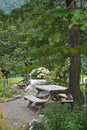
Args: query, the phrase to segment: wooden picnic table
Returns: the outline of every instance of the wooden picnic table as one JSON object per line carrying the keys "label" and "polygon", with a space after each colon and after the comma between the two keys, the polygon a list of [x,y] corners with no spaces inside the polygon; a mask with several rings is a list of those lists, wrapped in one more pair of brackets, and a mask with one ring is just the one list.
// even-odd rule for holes
{"label": "wooden picnic table", "polygon": [[[28,95],[23,97],[28,100],[29,100],[29,102],[28,106],[29,106],[33,103],[35,103],[39,105],[40,103],[40,105],[46,102],[50,99],[52,99],[56,97],[57,101],[58,100],[57,95],[60,94],[66,94],[67,98],[71,98],[70,97],[70,95],[69,88],[61,86],[55,85],[39,85],[35,86],[35,88],[37,91],[35,95],[32,96]],[[44,91],[48,92],[48,97],[46,101],[45,97],[47,96],[43,96],[43,98],[39,96],[41,92],[43,92]],[[69,99],[68,102],[73,103],[71,102],[74,102]],[[62,103],[63,103],[67,102],[63,100]]]}

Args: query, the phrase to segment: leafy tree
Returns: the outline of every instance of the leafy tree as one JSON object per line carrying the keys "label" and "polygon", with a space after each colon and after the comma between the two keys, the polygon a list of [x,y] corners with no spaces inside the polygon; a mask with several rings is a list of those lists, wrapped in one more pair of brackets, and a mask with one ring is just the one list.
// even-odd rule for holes
{"label": "leafy tree", "polygon": [[[82,94],[80,90],[79,84],[81,65],[81,58],[80,56],[81,52],[86,55],[86,47],[87,49],[86,38],[84,32],[86,32],[86,23],[84,24],[81,20],[86,21],[87,17],[86,15],[86,11],[83,5],[82,1],[77,1],[65,0],[67,1],[61,0],[58,1],[54,0],[48,0],[44,1],[40,0],[32,0],[27,4],[23,14],[22,19],[24,23],[27,23],[26,27],[28,27],[27,34],[25,35],[23,34],[20,38],[21,40],[22,36],[25,36],[26,43],[26,44],[31,47],[29,54],[33,57],[33,61],[38,64],[38,62],[46,65],[47,66],[51,67],[52,64],[58,64],[63,55],[63,59],[67,57],[70,57],[70,61],[71,65],[70,64],[70,69],[69,86],[75,102],[79,102],[81,105],[84,101]],[[38,57],[38,60],[34,60],[37,59]]]}
{"label": "leafy tree", "polygon": [[[85,31],[86,33],[86,23],[84,24],[82,21],[82,20],[86,22],[87,16],[86,15],[86,11],[84,7],[81,6],[83,6],[82,1],[78,1],[66,0],[67,1],[59,0],[60,1],[52,0],[48,0],[44,1],[40,0],[32,0],[28,5],[29,12],[32,14],[28,15],[28,13],[24,16],[28,16],[31,19],[32,23],[28,23],[32,26],[31,27],[29,31],[29,35],[27,39],[26,37],[28,43],[32,48],[31,52],[30,53],[33,58],[39,58],[43,63],[44,59],[46,59],[52,63],[57,61],[57,65],[58,63],[58,58],[59,54],[62,55],[63,55],[64,53],[65,57],[70,56],[70,70],[69,83],[69,87],[73,96],[75,102],[78,102],[79,104],[83,104],[84,102],[83,96],[81,92],[79,83],[81,66],[81,56],[80,58],[81,53],[86,54],[86,50],[87,46],[86,41],[87,40],[84,34]],[[41,60],[40,58],[41,56]]]}
{"label": "leafy tree", "polygon": [[[70,59],[70,67],[69,86],[75,102],[79,102],[79,104],[83,104],[84,102],[83,96],[81,92],[79,83],[81,66],[81,54],[85,55],[86,57],[87,53],[87,39],[86,35],[87,31],[87,11],[85,7],[84,6],[84,2],[86,6],[86,1],[78,0],[65,0],[43,0],[45,1],[39,0],[33,0],[28,3],[20,8],[20,9],[13,10],[9,16],[7,26],[7,32],[4,36],[7,36],[7,42],[5,42],[6,53],[10,55],[14,62],[19,65],[23,63],[26,67],[26,72],[28,72],[34,67],[42,65],[50,69],[52,69],[54,65],[55,64],[59,64],[60,62],[64,63],[67,57],[71,58]],[[11,47],[9,46],[12,45],[12,51],[11,50],[7,51],[7,47]],[[3,35],[2,34],[2,38],[3,40]],[[9,52],[12,52],[12,53],[9,54]]]}

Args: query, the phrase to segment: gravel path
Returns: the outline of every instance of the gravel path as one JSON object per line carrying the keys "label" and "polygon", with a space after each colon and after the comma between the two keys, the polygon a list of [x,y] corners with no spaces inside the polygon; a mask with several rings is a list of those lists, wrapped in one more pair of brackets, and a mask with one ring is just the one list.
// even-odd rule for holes
{"label": "gravel path", "polygon": [[37,109],[34,107],[31,108],[27,107],[28,103],[28,100],[24,100],[24,98],[22,97],[18,99],[15,99],[17,100],[1,103],[1,104],[3,108],[4,112],[6,115],[6,119],[8,123],[15,127],[18,126],[19,126],[24,122],[30,122],[34,119],[37,119],[38,117],[37,113],[36,115]]}

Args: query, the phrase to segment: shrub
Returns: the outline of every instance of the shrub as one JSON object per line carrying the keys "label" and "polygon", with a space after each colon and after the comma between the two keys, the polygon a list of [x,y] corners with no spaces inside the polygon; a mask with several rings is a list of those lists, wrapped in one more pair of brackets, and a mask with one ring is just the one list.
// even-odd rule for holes
{"label": "shrub", "polygon": [[50,73],[49,72],[49,70],[43,67],[38,67],[40,68],[34,69],[32,70],[30,74],[31,79],[44,79],[46,74]]}
{"label": "shrub", "polygon": [[69,71],[69,59],[66,60],[66,61],[58,65],[55,65],[53,70],[52,70],[45,76],[48,83],[62,85],[66,85],[67,86],[68,85]]}
{"label": "shrub", "polygon": [[87,110],[83,107],[79,108],[75,108],[72,112],[69,108],[69,105],[64,105],[62,106],[61,104],[53,103],[48,105],[47,105],[45,109],[44,108],[43,112],[45,116],[45,120],[47,121],[45,125],[45,129],[43,130],[50,130],[48,129],[53,130],[86,130],[87,128],[87,121],[86,123],[87,117]]}
{"label": "shrub", "polygon": [[45,115],[43,116],[42,120],[38,121],[34,121],[31,125],[31,127],[28,127],[27,130],[87,130],[87,121],[86,123],[87,117],[87,112],[86,108],[82,107],[79,107],[75,108],[72,112],[70,109],[69,104],[62,105],[57,103],[53,103],[51,104],[47,104],[45,108],[44,108],[42,113]]}
{"label": "shrub", "polygon": [[[44,119],[43,121],[41,117],[41,119],[39,118],[38,120],[34,120],[30,123],[27,125],[25,130],[44,130],[44,123],[45,125],[44,121]],[[39,119],[40,119],[40,120],[39,121]]]}

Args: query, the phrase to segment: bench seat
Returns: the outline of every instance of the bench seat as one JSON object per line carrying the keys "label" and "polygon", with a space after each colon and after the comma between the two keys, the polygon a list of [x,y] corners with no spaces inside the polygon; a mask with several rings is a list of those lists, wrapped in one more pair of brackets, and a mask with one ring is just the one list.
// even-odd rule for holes
{"label": "bench seat", "polygon": [[71,94],[68,95],[68,96],[65,94],[59,94],[57,95],[61,98],[64,98],[68,100],[69,98],[69,100],[73,100],[73,98]]}
{"label": "bench seat", "polygon": [[61,104],[70,103],[71,107],[71,110],[73,110],[74,104],[73,99],[67,99],[61,98],[60,102]]}
{"label": "bench seat", "polygon": [[62,98],[66,98],[67,99],[68,98],[66,94],[58,94],[58,96]]}
{"label": "bench seat", "polygon": [[60,101],[62,103],[70,103],[74,101],[72,100],[68,100],[65,99]]}
{"label": "bench seat", "polygon": [[27,95],[23,96],[25,100],[29,100],[30,101],[29,105],[32,105],[30,104],[35,103],[35,105],[41,105],[45,103],[46,101],[47,103],[47,99],[42,99],[38,98],[33,95]]}

